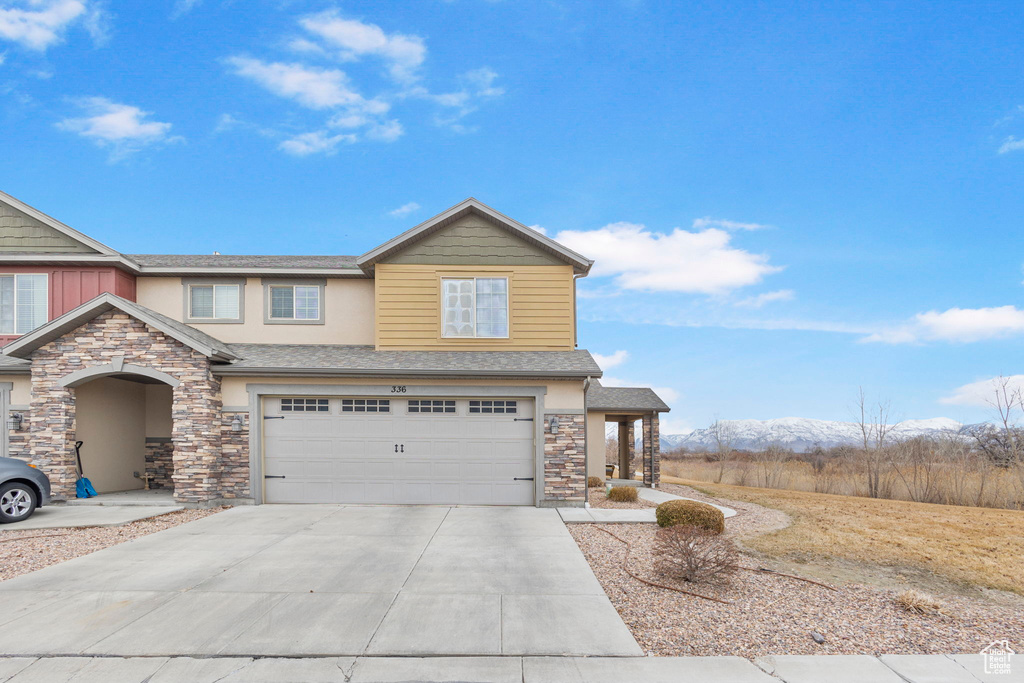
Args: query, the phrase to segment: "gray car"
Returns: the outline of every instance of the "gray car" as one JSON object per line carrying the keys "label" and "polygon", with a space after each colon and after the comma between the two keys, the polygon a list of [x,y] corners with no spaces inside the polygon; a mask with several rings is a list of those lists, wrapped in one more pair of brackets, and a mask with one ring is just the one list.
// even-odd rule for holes
{"label": "gray car", "polygon": [[0,458],[0,523],[18,522],[28,518],[36,508],[48,504],[50,500],[50,482],[44,473],[23,461],[12,458]]}

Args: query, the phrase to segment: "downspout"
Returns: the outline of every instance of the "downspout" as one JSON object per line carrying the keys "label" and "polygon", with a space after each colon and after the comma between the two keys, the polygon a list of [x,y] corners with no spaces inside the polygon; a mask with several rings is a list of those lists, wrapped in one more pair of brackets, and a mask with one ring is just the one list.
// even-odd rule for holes
{"label": "downspout", "polygon": [[591,379],[588,375],[584,382],[584,410],[583,414],[584,420],[584,451],[585,457],[584,461],[585,477],[586,481],[585,490],[585,508],[589,506],[589,461],[590,457],[589,448],[589,423],[588,400],[587,396],[591,382]]}

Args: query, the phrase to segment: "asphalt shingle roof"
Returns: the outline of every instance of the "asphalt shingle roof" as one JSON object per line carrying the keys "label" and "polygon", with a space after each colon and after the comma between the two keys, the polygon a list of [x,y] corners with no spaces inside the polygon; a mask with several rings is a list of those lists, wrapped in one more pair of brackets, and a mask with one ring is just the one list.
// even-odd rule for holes
{"label": "asphalt shingle roof", "polygon": [[669,412],[670,408],[652,389],[639,387],[603,387],[598,380],[592,380],[587,395],[587,409],[629,412],[629,411],[646,412],[650,411]]}
{"label": "asphalt shingle roof", "polygon": [[29,361],[0,354],[0,374],[4,374],[5,372],[26,373],[30,371],[31,365]]}
{"label": "asphalt shingle roof", "polygon": [[228,374],[257,374],[263,369],[322,371],[326,374],[434,376],[489,376],[538,377],[595,377],[601,375],[601,369],[586,350],[561,351],[377,351],[373,346],[349,345],[234,344],[229,349],[241,359],[230,364],[216,366],[216,371]]}
{"label": "asphalt shingle roof", "polygon": [[125,254],[129,258],[144,267],[175,268],[219,268],[290,269],[298,268],[319,269],[345,269],[360,270],[356,264],[356,256],[346,255],[177,255],[152,254]]}

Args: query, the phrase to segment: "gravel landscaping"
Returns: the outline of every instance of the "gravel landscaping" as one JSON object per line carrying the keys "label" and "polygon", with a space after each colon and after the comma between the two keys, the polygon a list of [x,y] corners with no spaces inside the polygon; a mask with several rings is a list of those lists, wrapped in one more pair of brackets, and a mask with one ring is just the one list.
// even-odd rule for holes
{"label": "gravel landscaping", "polygon": [[[791,654],[903,654],[976,653],[994,640],[1006,638],[1012,643],[1024,643],[1024,611],[1019,603],[1001,604],[967,596],[941,595],[947,614],[918,615],[907,612],[894,601],[898,592],[859,584],[835,585],[836,591],[791,578],[754,571],[739,571],[726,586],[695,585],[669,579],[655,571],[651,549],[657,526],[649,524],[583,525],[567,525],[617,610],[645,652],[661,656],[701,656],[732,655],[746,657]],[[664,485],[664,491],[734,507],[739,514],[726,522],[726,535],[742,545],[742,539],[788,526],[786,514],[750,503],[707,497],[685,486]],[[647,585],[632,578],[621,569],[627,547],[603,530],[606,529],[632,545],[628,565],[633,573],[651,581],[728,601],[723,604]],[[746,551],[740,558],[743,566],[755,569],[771,564]],[[821,645],[814,641],[812,631],[825,637]]]}
{"label": "gravel landscaping", "polygon": [[187,509],[114,527],[93,527],[61,529],[12,531],[0,531],[0,580],[4,580],[81,556],[146,535],[215,514],[226,508]]}
{"label": "gravel landscaping", "polygon": [[589,503],[592,508],[613,509],[644,509],[652,507],[657,507],[655,503],[641,499],[634,502],[624,502],[608,501],[605,488],[591,488],[589,491]]}

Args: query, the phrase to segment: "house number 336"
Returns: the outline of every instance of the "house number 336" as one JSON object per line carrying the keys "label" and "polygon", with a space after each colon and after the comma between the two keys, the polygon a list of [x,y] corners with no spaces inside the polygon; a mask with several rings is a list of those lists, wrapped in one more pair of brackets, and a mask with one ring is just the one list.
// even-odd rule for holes
{"label": "house number 336", "polygon": [[406,393],[407,389],[406,385],[393,385],[391,388],[391,393]]}

